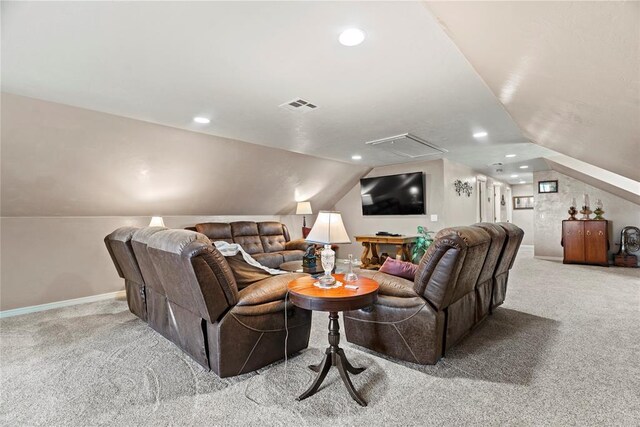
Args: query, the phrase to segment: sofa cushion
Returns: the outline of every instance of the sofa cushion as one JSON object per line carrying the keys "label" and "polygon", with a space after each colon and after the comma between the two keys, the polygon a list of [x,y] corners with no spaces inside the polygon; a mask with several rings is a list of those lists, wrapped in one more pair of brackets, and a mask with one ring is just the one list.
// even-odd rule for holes
{"label": "sofa cushion", "polygon": [[220,223],[210,222],[208,223],[204,223],[196,224],[195,229],[196,231],[205,235],[212,241],[225,241],[233,244],[233,238],[230,224],[226,223]]}
{"label": "sofa cushion", "polygon": [[413,281],[415,277],[416,271],[418,266],[412,263],[394,259],[395,258],[388,257],[380,268],[379,271],[395,276],[404,278]]}
{"label": "sofa cushion", "polygon": [[275,253],[258,253],[252,254],[252,257],[261,264],[267,267],[272,268],[278,268],[280,264],[284,263],[284,258],[282,254],[277,252]]}
{"label": "sofa cushion", "polygon": [[359,276],[371,278],[379,283],[379,295],[384,295],[405,298],[413,298],[418,296],[414,289],[414,283],[409,280],[382,272],[369,270],[361,270],[357,272]]}
{"label": "sofa cushion", "polygon": [[231,222],[230,225],[232,234],[234,238],[237,236],[259,236],[258,228],[257,223],[250,221],[239,221],[235,222]]}
{"label": "sofa cushion", "polygon": [[283,235],[261,235],[260,238],[262,245],[264,249],[264,252],[268,253],[277,252],[285,250],[286,244],[285,239]]}
{"label": "sofa cushion", "polygon": [[245,251],[253,256],[254,255],[265,253],[259,236],[238,236],[234,238],[234,242],[242,246]]}
{"label": "sofa cushion", "polygon": [[300,250],[285,250],[278,253],[283,254],[284,262],[295,261],[301,261],[303,257],[305,252]]}
{"label": "sofa cushion", "polygon": [[255,305],[262,304],[274,301],[284,300],[287,290],[288,283],[298,278],[307,276],[302,273],[289,273],[280,275],[272,276],[255,283],[239,292],[238,306]]}
{"label": "sofa cushion", "polygon": [[227,261],[235,279],[239,290],[241,290],[252,284],[264,279],[271,277],[271,275],[266,271],[247,263],[244,259],[241,253],[237,253],[236,255],[227,257],[225,258]]}

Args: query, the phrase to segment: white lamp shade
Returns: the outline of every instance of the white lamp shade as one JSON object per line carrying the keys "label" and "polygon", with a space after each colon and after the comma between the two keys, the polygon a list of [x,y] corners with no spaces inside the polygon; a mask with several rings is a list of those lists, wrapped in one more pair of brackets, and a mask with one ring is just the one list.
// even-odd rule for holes
{"label": "white lamp shade", "polygon": [[310,214],[314,213],[312,211],[310,202],[306,201],[307,202],[298,202],[297,205],[296,214],[299,215],[303,215]]}
{"label": "white lamp shade", "polygon": [[314,224],[309,234],[305,240],[308,242],[326,244],[330,244],[351,243],[351,242],[344,226],[340,212],[320,211]]}
{"label": "white lamp shade", "polygon": [[150,227],[165,227],[165,225],[162,217],[158,216],[153,216],[149,224]]}

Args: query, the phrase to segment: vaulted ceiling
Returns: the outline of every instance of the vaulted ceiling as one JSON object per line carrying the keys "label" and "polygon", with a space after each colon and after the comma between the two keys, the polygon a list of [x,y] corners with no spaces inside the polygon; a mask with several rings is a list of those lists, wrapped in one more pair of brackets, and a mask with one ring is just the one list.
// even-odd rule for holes
{"label": "vaulted ceiling", "polygon": [[455,43],[502,103],[528,139],[540,145],[640,182],[640,3],[635,1],[557,2],[481,2],[429,2],[428,6]]}
{"label": "vaulted ceiling", "polygon": [[[628,2],[81,2],[2,2],[2,87],[3,91],[336,160],[372,166],[412,161],[368,146],[364,142],[409,132],[449,151],[444,156],[506,181],[532,180],[530,171],[548,166],[540,159],[560,152],[636,180],[640,178],[636,162],[640,154],[638,3]],[[362,28],[368,36],[360,46],[346,48],[336,41],[341,31],[349,27]],[[319,105],[316,110],[302,114],[279,108],[281,103],[300,97]],[[209,125],[193,123],[193,116],[211,117]],[[488,131],[487,138],[473,139],[473,132]],[[353,153],[364,157],[359,161],[350,160]]]}
{"label": "vaulted ceiling", "polygon": [[[380,165],[425,159],[402,157],[367,146],[365,142],[408,132],[449,151],[444,155],[495,176],[494,163],[516,166],[551,152],[528,141],[422,2],[8,2],[2,3],[2,89],[7,92],[61,103],[356,164]],[[368,35],[361,45],[347,48],[338,43],[338,36],[345,27],[361,27]],[[281,103],[300,97],[320,106],[316,110],[303,114],[279,108]],[[192,121],[193,116],[211,117],[211,123],[203,126]],[[473,132],[488,131],[488,137],[474,140]],[[517,179],[531,178],[531,168]],[[359,162],[350,158],[355,154],[363,156]],[[505,154],[517,154],[516,158],[505,158]]]}

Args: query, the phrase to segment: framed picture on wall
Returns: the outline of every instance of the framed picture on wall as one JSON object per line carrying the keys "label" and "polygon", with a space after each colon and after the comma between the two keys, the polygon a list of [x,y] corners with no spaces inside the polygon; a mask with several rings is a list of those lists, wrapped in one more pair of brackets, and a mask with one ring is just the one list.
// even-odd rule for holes
{"label": "framed picture on wall", "polygon": [[547,181],[539,181],[538,184],[538,193],[557,193],[558,191],[558,181],[556,180],[551,180]]}
{"label": "framed picture on wall", "polygon": [[534,199],[533,196],[514,196],[513,199],[513,208],[514,210],[521,209],[533,209],[533,203]]}

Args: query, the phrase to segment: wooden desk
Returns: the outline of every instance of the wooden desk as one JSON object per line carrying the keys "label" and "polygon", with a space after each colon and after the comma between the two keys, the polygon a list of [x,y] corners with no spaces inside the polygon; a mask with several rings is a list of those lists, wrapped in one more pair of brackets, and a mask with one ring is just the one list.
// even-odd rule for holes
{"label": "wooden desk", "polygon": [[372,269],[376,269],[381,266],[380,259],[378,254],[380,250],[379,245],[383,244],[396,245],[396,257],[406,261],[410,261],[410,248],[417,240],[417,236],[387,236],[363,235],[361,236],[355,236],[357,242],[362,242],[363,250],[361,257],[361,268]]}

